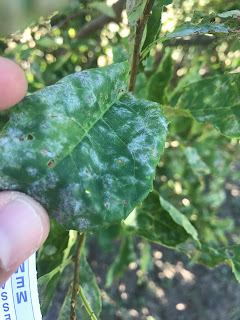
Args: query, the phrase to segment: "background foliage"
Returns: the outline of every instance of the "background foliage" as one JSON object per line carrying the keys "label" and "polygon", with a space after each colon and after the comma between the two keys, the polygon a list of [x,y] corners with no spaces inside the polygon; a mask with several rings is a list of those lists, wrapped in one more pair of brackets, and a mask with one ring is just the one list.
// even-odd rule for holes
{"label": "background foliage", "polygon": [[[219,210],[224,203],[226,196],[226,190],[230,189],[232,203],[239,203],[239,192],[234,185],[239,181],[240,135],[240,82],[239,11],[229,15],[220,13],[230,10],[240,10],[239,1],[229,1],[225,3],[215,0],[193,1],[160,1],[155,2],[153,13],[149,20],[142,44],[143,52],[134,94],[139,99],[146,99],[160,103],[165,116],[169,121],[169,129],[164,152],[156,169],[154,189],[143,202],[139,204],[126,220],[107,229],[103,229],[87,238],[85,252],[87,256],[92,238],[96,239],[103,251],[111,251],[114,242],[121,243],[118,255],[108,271],[106,285],[111,286],[117,278],[122,276],[132,262],[137,262],[143,275],[150,273],[153,257],[149,241],[186,253],[191,260],[213,267],[225,261],[231,266],[236,278],[240,281],[239,236],[239,220],[232,217],[230,211],[219,216]],[[18,62],[26,72],[29,84],[29,94],[53,84],[69,74],[92,68],[105,66],[131,59],[136,22],[141,15],[144,1],[128,1],[127,12],[125,8],[125,1],[120,0],[115,4],[111,1],[82,1],[72,0],[66,8],[48,19],[42,19],[22,32],[0,39],[0,54]],[[71,260],[76,249],[76,233],[66,231],[53,220],[50,236],[38,253],[39,284],[43,315],[47,314],[54,296],[56,287],[66,288],[72,280],[73,268]],[[96,280],[82,251],[79,278],[85,294],[97,316],[101,310],[100,294]],[[67,294],[58,318],[62,320],[69,318],[69,294]],[[3,112],[0,116],[0,129],[5,125],[8,115]],[[88,318],[79,300],[79,318]],[[140,258],[137,257],[135,242],[140,243]],[[132,11],[132,3],[137,4],[137,11]],[[139,276],[139,286],[143,279]]]}

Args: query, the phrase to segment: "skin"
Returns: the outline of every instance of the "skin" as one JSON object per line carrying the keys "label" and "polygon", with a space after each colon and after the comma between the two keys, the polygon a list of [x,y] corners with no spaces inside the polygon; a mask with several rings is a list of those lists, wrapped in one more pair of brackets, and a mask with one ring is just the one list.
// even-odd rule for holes
{"label": "skin", "polygon": [[[33,199],[22,193],[13,191],[4,191],[0,193],[0,286],[2,286],[15,270],[33,253],[42,245],[48,236],[50,225],[49,218],[45,209]],[[14,62],[5,58],[0,57],[0,111],[12,107],[24,97],[27,91],[27,81],[23,70]]]}

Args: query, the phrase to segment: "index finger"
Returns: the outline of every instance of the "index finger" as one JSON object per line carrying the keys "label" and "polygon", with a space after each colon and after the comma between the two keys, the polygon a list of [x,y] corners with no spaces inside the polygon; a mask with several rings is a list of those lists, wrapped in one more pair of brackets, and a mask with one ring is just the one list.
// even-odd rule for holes
{"label": "index finger", "polygon": [[0,111],[9,108],[13,106],[21,100],[25,95],[27,91],[27,80],[23,70],[22,71],[21,67],[11,60],[1,57],[0,58]]}

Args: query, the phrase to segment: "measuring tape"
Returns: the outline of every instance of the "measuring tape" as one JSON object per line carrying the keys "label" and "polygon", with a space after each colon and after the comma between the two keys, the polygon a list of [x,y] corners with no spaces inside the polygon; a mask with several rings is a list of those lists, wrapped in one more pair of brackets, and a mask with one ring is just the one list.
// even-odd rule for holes
{"label": "measuring tape", "polygon": [[42,320],[40,308],[39,301],[37,286],[36,263],[36,257],[35,252],[31,257],[24,262],[15,272],[12,276],[0,289],[0,320]]}

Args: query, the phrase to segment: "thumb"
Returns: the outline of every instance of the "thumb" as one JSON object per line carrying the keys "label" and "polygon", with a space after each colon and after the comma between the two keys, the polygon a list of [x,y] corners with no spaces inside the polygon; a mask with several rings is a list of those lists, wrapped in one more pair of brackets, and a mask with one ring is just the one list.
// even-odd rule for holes
{"label": "thumb", "polygon": [[25,260],[39,248],[47,238],[49,231],[49,218],[44,208],[34,200],[28,196],[19,192],[5,191],[0,193],[0,286],[2,286],[5,282]]}

